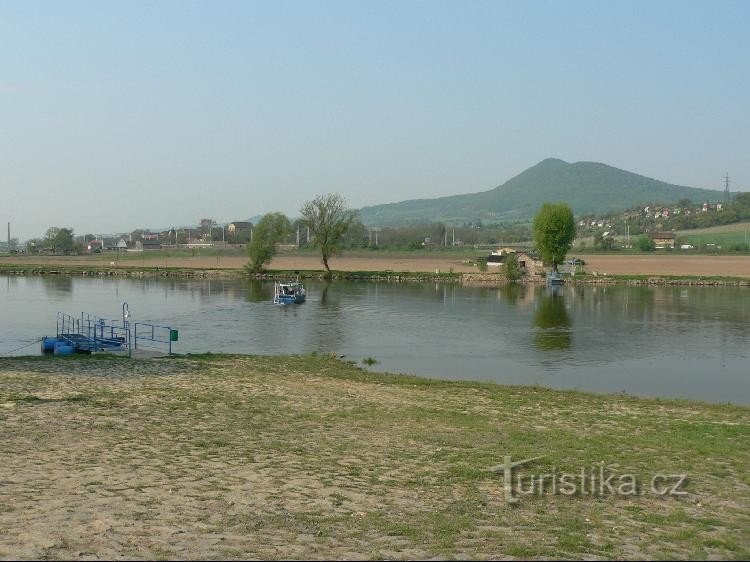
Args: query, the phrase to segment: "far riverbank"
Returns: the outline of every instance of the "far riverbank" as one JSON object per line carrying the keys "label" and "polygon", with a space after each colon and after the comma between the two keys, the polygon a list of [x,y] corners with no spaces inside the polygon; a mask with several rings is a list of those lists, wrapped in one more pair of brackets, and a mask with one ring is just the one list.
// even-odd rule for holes
{"label": "far riverbank", "polygon": [[[234,278],[287,279],[298,274],[303,278],[322,279],[325,274],[317,254],[285,254],[276,256],[263,274],[248,275],[244,268],[248,259],[243,255],[187,256],[168,256],[155,252],[120,260],[99,256],[20,256],[0,258],[0,275],[66,275],[150,278]],[[570,280],[575,283],[596,284],[626,283],[636,285],[696,285],[743,286],[750,285],[750,256],[631,255],[573,254],[586,262],[586,273]],[[498,286],[506,283],[504,276],[492,268],[485,272],[479,272],[472,258],[453,254],[372,253],[336,256],[330,260],[333,279],[389,281],[452,282]],[[544,282],[539,277],[524,279],[531,283]]]}

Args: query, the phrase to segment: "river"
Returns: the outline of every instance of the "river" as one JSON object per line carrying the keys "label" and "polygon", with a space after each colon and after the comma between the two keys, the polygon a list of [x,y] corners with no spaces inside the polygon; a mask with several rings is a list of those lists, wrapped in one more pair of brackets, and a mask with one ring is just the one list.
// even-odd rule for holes
{"label": "river", "polygon": [[369,357],[379,361],[369,369],[448,379],[474,380],[611,393],[621,392],[642,396],[679,397],[750,405],[750,289],[741,287],[702,287],[566,286],[554,291],[542,286],[508,286],[500,289],[441,284],[307,281],[308,299],[301,305],[272,305],[273,282],[237,280],[185,280],[89,278],[65,276],[12,277],[0,277],[0,354],[40,353],[38,342],[18,350],[43,335],[54,335],[57,311],[78,315],[83,311],[115,319],[126,301],[134,320],[170,325],[179,330],[176,353],[225,352],[262,354],[333,353],[357,362]]}

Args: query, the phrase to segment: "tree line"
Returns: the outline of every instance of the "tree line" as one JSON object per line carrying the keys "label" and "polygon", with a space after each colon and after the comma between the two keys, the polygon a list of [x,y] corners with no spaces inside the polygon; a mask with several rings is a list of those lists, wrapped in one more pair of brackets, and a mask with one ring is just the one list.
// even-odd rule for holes
{"label": "tree line", "polygon": [[[339,194],[326,194],[317,196],[313,200],[305,202],[300,210],[301,217],[297,226],[309,230],[309,242],[320,251],[323,264],[326,270],[326,275],[330,276],[329,258],[342,250],[345,239],[357,220],[357,213],[348,207],[345,198]],[[277,244],[288,238],[294,229],[290,220],[282,213],[274,212],[264,215],[253,229],[252,238],[246,249],[249,257],[248,270],[252,272],[259,272],[269,263],[275,253]]]}

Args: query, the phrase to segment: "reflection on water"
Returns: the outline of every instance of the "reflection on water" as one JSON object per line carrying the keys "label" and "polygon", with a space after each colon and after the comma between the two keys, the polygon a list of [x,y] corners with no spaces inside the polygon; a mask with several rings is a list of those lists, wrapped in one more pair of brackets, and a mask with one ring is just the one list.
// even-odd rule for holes
{"label": "reflection on water", "polygon": [[499,288],[499,293],[505,301],[511,304],[516,304],[521,301],[522,301],[525,296],[526,290],[526,286],[518,283],[509,283]]}
{"label": "reflection on water", "polygon": [[70,295],[73,291],[73,278],[69,276],[64,275],[62,276],[41,276],[37,278],[42,285],[46,294],[51,297],[64,296]]}
{"label": "reflection on water", "polygon": [[269,293],[267,284],[264,285],[260,280],[249,280],[245,282],[246,292],[246,301],[251,302],[263,302],[273,298],[273,292]]}
{"label": "reflection on water", "polygon": [[324,306],[328,304],[328,293],[332,284],[332,282],[328,280],[327,280],[321,292],[320,300],[320,304]]}
{"label": "reflection on water", "polygon": [[572,323],[571,317],[566,308],[562,286],[547,287],[538,297],[537,308],[534,314],[533,323],[536,328],[534,335],[534,343],[537,348],[542,350],[561,349],[567,349],[571,347],[572,339],[571,327]]}
{"label": "reflection on water", "polygon": [[698,398],[706,400],[750,403],[750,383],[747,366],[750,331],[750,289],[742,288],[590,286],[538,287],[511,284],[500,288],[465,287],[445,284],[331,283],[307,281],[308,299],[302,305],[280,306],[272,305],[273,281],[118,279],[53,276],[4,278],[0,297],[0,354],[54,331],[56,311],[78,314],[82,311],[116,318],[122,302],[127,300],[135,320],[174,326],[181,330],[177,352],[300,353],[315,352],[341,354],[357,362],[368,355],[380,361],[378,369],[454,379],[488,380],[513,384],[535,384],[595,391]]}

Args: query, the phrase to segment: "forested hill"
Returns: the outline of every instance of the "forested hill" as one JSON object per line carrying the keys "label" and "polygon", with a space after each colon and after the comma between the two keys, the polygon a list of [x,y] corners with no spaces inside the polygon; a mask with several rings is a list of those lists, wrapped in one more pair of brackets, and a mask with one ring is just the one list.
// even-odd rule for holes
{"label": "forested hill", "polygon": [[577,215],[621,210],[651,203],[674,203],[681,199],[689,199],[695,202],[718,201],[724,199],[721,191],[674,185],[600,163],[588,162],[568,163],[562,160],[549,158],[537,164],[492,190],[477,193],[429,199],[412,200],[363,208],[360,212],[362,220],[367,225],[379,226],[432,221],[459,222],[488,222],[530,219],[543,202],[567,202]]}

